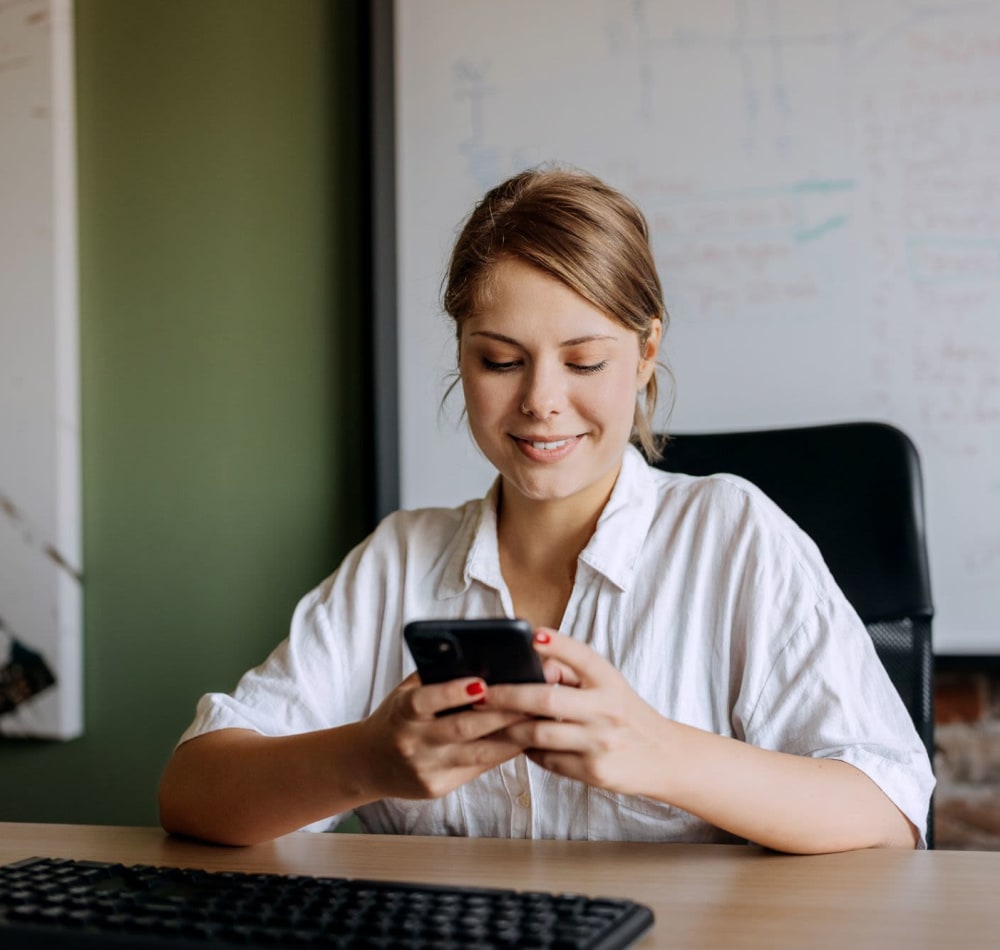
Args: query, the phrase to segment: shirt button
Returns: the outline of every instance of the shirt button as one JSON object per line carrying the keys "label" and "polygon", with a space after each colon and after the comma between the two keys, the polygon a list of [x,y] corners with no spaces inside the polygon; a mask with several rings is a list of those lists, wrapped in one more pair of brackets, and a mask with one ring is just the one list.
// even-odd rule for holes
{"label": "shirt button", "polygon": [[531,797],[529,792],[525,792],[517,797],[516,802],[518,805],[524,808],[529,808],[531,801]]}

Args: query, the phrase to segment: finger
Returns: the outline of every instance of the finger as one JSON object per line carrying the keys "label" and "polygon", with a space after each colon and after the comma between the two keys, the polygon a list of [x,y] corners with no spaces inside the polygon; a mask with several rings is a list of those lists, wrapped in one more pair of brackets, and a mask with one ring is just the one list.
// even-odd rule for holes
{"label": "finger", "polygon": [[510,740],[491,737],[475,743],[449,747],[447,757],[438,767],[440,772],[448,774],[443,784],[448,790],[459,786],[498,766],[524,752],[523,748]]}
{"label": "finger", "polygon": [[417,687],[412,691],[410,707],[417,718],[431,718],[442,712],[482,700],[486,689],[484,681],[480,678],[466,677],[438,684]]}
{"label": "finger", "polygon": [[[435,720],[423,727],[424,753],[420,770],[430,787],[456,787],[524,752],[525,748],[507,734],[506,730],[512,723],[510,715],[487,714],[482,717],[470,712]],[[502,727],[488,734],[465,741],[465,736],[475,736],[476,724],[472,720],[480,720],[494,726],[502,723]],[[429,733],[438,733],[441,729],[447,734],[443,740],[440,734],[433,738]],[[435,774],[440,781],[430,779]]]}
{"label": "finger", "polygon": [[405,775],[409,777],[402,797],[427,798],[437,798],[524,752],[523,748],[504,736],[501,732],[472,743],[450,743],[439,746],[424,743],[418,753],[407,755],[402,763]]}
{"label": "finger", "polygon": [[560,688],[559,684],[499,684],[491,687],[485,704],[488,708],[520,713],[527,717],[559,720],[588,721],[594,718],[592,695],[587,691],[571,688]]}
{"label": "finger", "polygon": [[589,751],[592,744],[588,729],[579,723],[545,719],[535,719],[518,722],[508,727],[503,734],[507,739],[533,753],[539,751],[579,754]]}
{"label": "finger", "polygon": [[580,685],[579,677],[575,671],[564,663],[553,658],[546,658],[542,662],[544,676],[547,683],[563,685],[575,687]]}
{"label": "finger", "polygon": [[524,747],[506,735],[505,731],[501,730],[476,742],[454,747],[456,758],[467,767],[471,766],[480,771],[488,770],[524,752]]}
{"label": "finger", "polygon": [[582,758],[577,752],[558,752],[554,751],[529,749],[525,753],[526,757],[545,770],[584,782],[588,782],[589,776]]}
{"label": "finger", "polygon": [[548,659],[558,661],[576,673],[580,686],[595,686],[606,685],[618,679],[620,675],[610,663],[587,645],[548,628],[539,628],[534,635],[534,648],[544,660]]}
{"label": "finger", "polygon": [[506,729],[526,719],[522,713],[504,710],[473,709],[438,718],[434,722],[428,729],[428,739],[436,745],[460,745],[473,744],[483,741],[492,741],[499,737],[506,738]]}

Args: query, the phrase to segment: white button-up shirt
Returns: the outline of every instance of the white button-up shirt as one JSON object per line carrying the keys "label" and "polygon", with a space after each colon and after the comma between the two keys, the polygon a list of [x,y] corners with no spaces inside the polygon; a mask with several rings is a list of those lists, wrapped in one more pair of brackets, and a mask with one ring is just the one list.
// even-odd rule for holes
{"label": "white button-up shirt", "polygon": [[[666,717],[767,749],[847,761],[868,775],[923,833],[934,780],[925,750],[859,619],[835,583],[813,542],[754,486],[734,476],[693,477],[654,470],[630,446],[611,497],[580,560],[560,631],[590,645],[619,669],[640,696]],[[497,483],[484,499],[453,508],[395,512],[347,556],[338,570],[297,605],[289,635],[263,664],[243,676],[232,694],[206,694],[181,741],[212,730],[236,726],[275,736],[321,729],[365,718],[414,667],[401,635],[405,623],[415,619],[514,616],[513,602],[501,573],[496,526]],[[658,800],[606,791],[545,771],[521,755],[436,800],[383,799],[356,809],[365,828],[373,832],[547,838],[695,841],[735,840],[699,818]],[[343,815],[309,826],[313,830],[331,829]]]}

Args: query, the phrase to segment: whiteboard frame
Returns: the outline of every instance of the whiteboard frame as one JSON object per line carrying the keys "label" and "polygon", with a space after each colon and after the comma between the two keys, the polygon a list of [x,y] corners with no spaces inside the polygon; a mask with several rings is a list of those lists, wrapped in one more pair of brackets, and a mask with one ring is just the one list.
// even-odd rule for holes
{"label": "whiteboard frame", "polygon": [[372,417],[374,425],[375,462],[373,503],[376,521],[396,510],[400,503],[399,403],[397,312],[396,186],[394,0],[372,0],[368,7],[371,171],[372,178],[370,218],[371,238],[370,304],[372,313]]}

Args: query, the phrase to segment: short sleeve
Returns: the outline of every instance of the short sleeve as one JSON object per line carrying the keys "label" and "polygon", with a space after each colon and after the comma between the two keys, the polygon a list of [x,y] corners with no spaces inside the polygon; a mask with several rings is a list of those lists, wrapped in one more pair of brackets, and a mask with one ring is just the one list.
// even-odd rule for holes
{"label": "short sleeve", "polygon": [[781,648],[761,690],[756,706],[746,726],[746,739],[756,745],[807,756],[833,758],[848,762],[867,775],[919,830],[921,846],[926,846],[927,817],[934,780],[927,752],[896,689],[889,678],[859,617],[837,589],[815,605]]}
{"label": "short sleeve", "polygon": [[280,643],[263,663],[243,675],[232,693],[215,692],[204,695],[198,703],[194,720],[181,737],[180,743],[204,733],[226,728],[250,729],[268,736],[284,735],[311,731],[329,726],[338,718],[335,697],[344,695],[342,680],[343,658],[337,656],[339,643],[331,634],[329,617],[325,605],[325,589],[336,585],[332,578],[327,584],[304,597],[295,608],[288,637]]}

